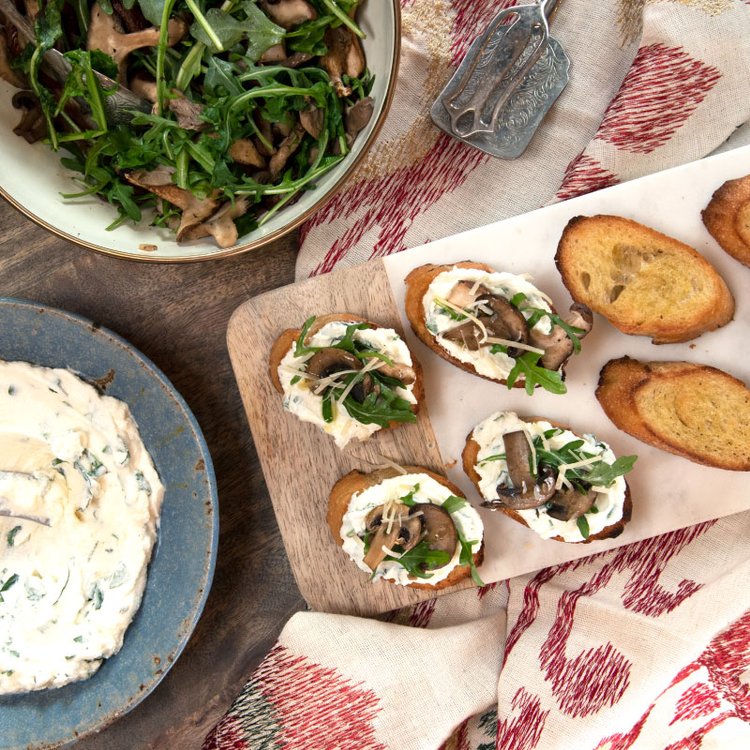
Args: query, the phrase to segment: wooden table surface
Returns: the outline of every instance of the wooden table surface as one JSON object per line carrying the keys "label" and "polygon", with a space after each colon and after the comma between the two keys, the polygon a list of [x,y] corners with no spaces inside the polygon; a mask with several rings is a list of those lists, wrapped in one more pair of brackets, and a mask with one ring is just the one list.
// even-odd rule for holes
{"label": "wooden table surface", "polygon": [[305,606],[293,580],[230,365],[226,344],[226,328],[231,313],[248,298],[293,281],[296,241],[294,233],[265,248],[233,259],[187,264],[146,264],[116,259],[85,250],[56,237],[37,226],[0,198],[0,296],[28,299],[78,313],[117,332],[155,362],[185,398],[203,430],[214,464],[218,486],[220,513],[220,541],[212,588],[203,614],[185,650],[163,681],[143,703],[100,733],[76,742],[75,750],[140,750],[148,748],[194,750],[229,706],[251,672],[275,640],[288,617]]}

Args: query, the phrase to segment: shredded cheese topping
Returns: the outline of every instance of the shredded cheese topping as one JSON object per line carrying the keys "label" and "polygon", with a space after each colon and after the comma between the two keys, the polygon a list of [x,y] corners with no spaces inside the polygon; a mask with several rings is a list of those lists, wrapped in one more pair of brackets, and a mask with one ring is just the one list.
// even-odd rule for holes
{"label": "shredded cheese topping", "polygon": [[530,345],[501,338],[493,337],[487,337],[486,340],[487,343],[497,344],[533,352],[541,355],[545,354],[544,350]]}
{"label": "shredded cheese topping", "polygon": [[[365,373],[377,369],[385,364],[382,360],[372,357],[361,370],[353,371],[354,372]],[[353,379],[347,386],[337,400],[338,404],[341,406],[352,390],[361,380]]]}
{"label": "shredded cheese topping", "polygon": [[564,482],[567,486],[571,486],[565,475],[567,471],[600,462],[604,459],[599,455],[590,458],[567,464],[561,464],[558,468],[558,477],[556,483],[556,489],[560,489]]}
{"label": "shredded cheese topping", "polygon": [[481,342],[488,340],[488,333],[486,327],[479,318],[471,313],[467,310],[451,303],[441,297],[435,296],[434,299],[437,304],[448,308],[459,314],[463,315],[473,322],[478,326],[482,334]]}
{"label": "shredded cheese topping", "polygon": [[533,437],[530,435],[528,430],[524,427],[522,431],[527,442],[530,448],[531,454],[531,472],[533,476],[537,476],[538,472],[537,457],[537,452],[534,443]]}

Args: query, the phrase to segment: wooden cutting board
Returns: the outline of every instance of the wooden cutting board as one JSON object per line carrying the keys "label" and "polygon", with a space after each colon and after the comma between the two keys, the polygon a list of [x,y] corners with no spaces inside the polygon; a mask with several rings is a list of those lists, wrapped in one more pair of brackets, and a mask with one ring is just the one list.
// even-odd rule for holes
{"label": "wooden cutting board", "polygon": [[[330,437],[311,424],[303,423],[283,409],[281,395],[273,388],[268,372],[268,357],[273,342],[285,328],[299,328],[308,317],[335,312],[349,312],[402,332],[400,318],[382,260],[374,260],[354,269],[328,274],[266,293],[248,301],[235,311],[228,328],[228,349],[291,567],[302,595],[314,610],[360,615],[372,615],[428,599],[446,591],[410,589],[380,581],[371,583],[335,542],[325,519],[330,489],[340,477],[354,469],[370,472],[385,457],[400,464],[424,465],[443,474],[442,460],[426,408],[422,404],[417,423],[380,431],[363,444],[355,440],[342,452]],[[470,580],[446,590],[453,591],[473,585]]]}

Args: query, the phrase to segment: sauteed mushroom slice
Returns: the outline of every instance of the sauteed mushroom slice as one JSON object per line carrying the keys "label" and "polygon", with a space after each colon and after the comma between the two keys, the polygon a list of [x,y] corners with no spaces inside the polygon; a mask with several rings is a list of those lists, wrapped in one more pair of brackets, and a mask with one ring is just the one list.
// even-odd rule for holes
{"label": "sauteed mushroom slice", "polygon": [[422,539],[426,541],[431,550],[446,552],[451,555],[455,552],[458,541],[456,527],[449,513],[440,506],[429,503],[425,503],[418,506],[422,513]]}
{"label": "sauteed mushroom slice", "polygon": [[22,110],[22,116],[20,121],[13,131],[16,135],[23,137],[29,143],[34,143],[44,138],[47,132],[46,123],[42,109],[38,99],[33,91],[22,90],[15,93],[11,100],[12,106],[17,109]]}
{"label": "sauteed mushroom slice", "polygon": [[541,471],[536,479],[532,474],[530,464],[531,452],[527,437],[521,429],[503,435],[508,471],[512,486],[499,485],[498,492],[501,503],[505,506],[515,510],[536,508],[548,501],[555,491],[555,475],[547,471]]}
{"label": "sauteed mushroom slice", "polygon": [[305,0],[263,0],[262,4],[263,8],[273,21],[283,27],[288,29],[307,21],[314,20],[317,18],[317,14],[313,7]]}
{"label": "sauteed mushroom slice", "polygon": [[384,376],[393,378],[399,380],[405,386],[416,382],[416,372],[411,366],[401,363],[395,363],[391,365],[387,363],[383,363],[378,369],[378,373]]}
{"label": "sauteed mushroom slice", "polygon": [[374,102],[371,96],[359,100],[345,110],[345,126],[347,137],[347,142],[351,145],[356,137],[367,125],[372,117],[374,110]]}
{"label": "sauteed mushroom slice", "polygon": [[[555,325],[549,334],[543,334],[535,329],[531,329],[529,338],[531,345],[544,349],[545,353],[540,360],[540,365],[550,370],[558,370],[572,354],[574,350],[573,341],[562,327]],[[593,314],[587,306],[577,303],[571,306],[569,315],[564,321],[573,327],[581,329],[583,333],[577,334],[580,340],[591,330],[593,322]]]}
{"label": "sauteed mushroom slice", "polygon": [[329,28],[326,32],[324,38],[328,51],[320,60],[322,67],[328,72],[332,83],[339,97],[345,97],[351,95],[351,88],[343,83],[342,76],[346,75],[352,78],[358,78],[365,70],[365,58],[359,41],[350,29],[343,25],[336,28]]}
{"label": "sauteed mushroom slice", "polygon": [[452,288],[447,297],[447,301],[456,306],[465,309],[472,305],[478,296],[474,289],[475,283],[467,281],[458,281]]}
{"label": "sauteed mushroom slice", "polygon": [[[333,347],[326,347],[315,353],[307,363],[307,372],[320,380],[340,372],[350,370],[362,370],[362,364],[358,358],[349,352]],[[362,403],[366,397],[373,389],[373,382],[369,374],[365,374],[363,378],[353,387],[350,394],[357,402]]]}
{"label": "sauteed mushroom slice", "polygon": [[467,322],[453,328],[442,334],[442,338],[451,341],[461,344],[471,351],[476,351],[480,349],[484,342],[484,338],[482,332],[472,320]]}
{"label": "sauteed mushroom slice", "polygon": [[364,559],[365,564],[374,571],[387,554],[397,546],[404,552],[410,550],[420,541],[422,529],[422,521],[420,516],[412,515],[409,507],[401,503],[390,502],[372,509],[366,518],[366,526],[368,531],[373,533],[368,551]]}
{"label": "sauteed mushroom slice", "polygon": [[[126,67],[125,60],[132,51],[144,47],[156,47],[159,43],[160,30],[154,26],[130,33],[124,33],[117,28],[115,16],[105,13],[97,2],[92,6],[89,25],[87,43],[87,49],[92,50],[98,49],[112,57],[118,67],[118,82],[125,84]],[[188,30],[188,25],[180,18],[171,18],[168,24],[168,46],[174,46],[185,36]]]}
{"label": "sauteed mushroom slice", "polygon": [[580,493],[574,488],[570,488],[564,491],[558,491],[551,497],[547,511],[548,515],[558,520],[565,521],[578,518],[590,510],[593,505],[597,493],[591,489],[586,493]]}
{"label": "sauteed mushroom slice", "polygon": [[[529,342],[529,329],[523,314],[504,297],[493,295],[487,300],[487,304],[492,311],[491,315],[483,322],[490,336],[523,343]],[[515,357],[520,354],[520,350],[516,348],[508,348],[508,356]]]}

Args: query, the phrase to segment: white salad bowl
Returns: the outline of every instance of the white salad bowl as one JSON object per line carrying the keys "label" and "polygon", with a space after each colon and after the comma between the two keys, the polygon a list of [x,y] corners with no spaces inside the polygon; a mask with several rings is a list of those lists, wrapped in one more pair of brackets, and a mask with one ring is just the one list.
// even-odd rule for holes
{"label": "white salad bowl", "polygon": [[72,173],[60,164],[60,156],[43,143],[30,144],[12,132],[20,120],[20,111],[13,108],[11,99],[16,89],[0,78],[0,194],[36,223],[63,238],[89,249],[121,258],[155,262],[186,262],[222,258],[256,249],[278,238],[299,226],[339,190],[375,139],[386,117],[394,91],[400,51],[400,0],[366,0],[357,21],[366,35],[363,44],[368,67],[374,75],[373,90],[374,112],[367,126],[356,138],[350,152],[343,161],[317,181],[315,188],[304,192],[296,202],[285,207],[260,227],[243,236],[231,247],[219,248],[211,237],[179,246],[169,229],[150,226],[146,217],[137,226],[127,223],[112,231],[106,229],[118,215],[113,207],[97,198],[64,200],[60,194],[75,192],[80,186],[72,180]]}

